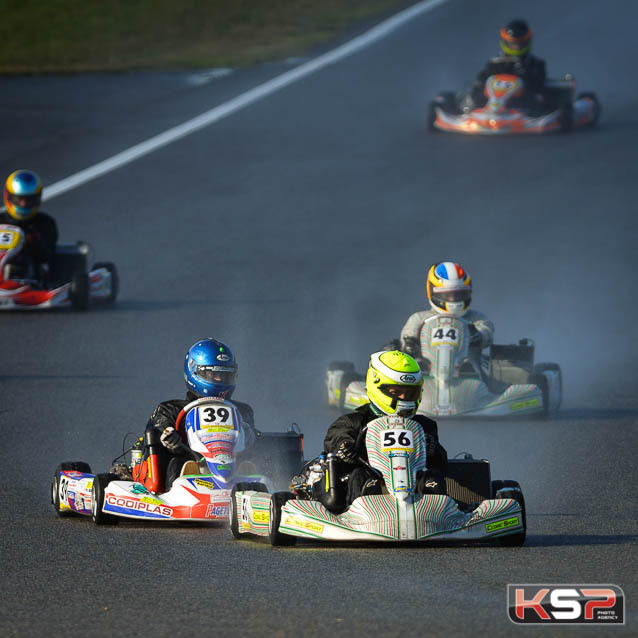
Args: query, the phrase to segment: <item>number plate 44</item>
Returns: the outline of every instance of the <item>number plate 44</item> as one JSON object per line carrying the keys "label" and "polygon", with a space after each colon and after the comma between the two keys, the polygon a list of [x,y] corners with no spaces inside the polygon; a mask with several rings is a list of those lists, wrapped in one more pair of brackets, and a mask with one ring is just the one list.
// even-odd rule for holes
{"label": "number plate 44", "polygon": [[436,327],[431,334],[431,345],[434,347],[444,345],[455,346],[459,346],[459,334],[457,328],[453,327]]}

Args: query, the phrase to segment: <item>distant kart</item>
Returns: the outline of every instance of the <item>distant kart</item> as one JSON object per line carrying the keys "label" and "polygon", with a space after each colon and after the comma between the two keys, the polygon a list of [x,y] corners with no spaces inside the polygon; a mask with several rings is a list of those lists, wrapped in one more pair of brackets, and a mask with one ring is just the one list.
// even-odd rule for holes
{"label": "distant kart", "polygon": [[87,270],[88,244],[82,242],[57,245],[51,270],[43,278],[33,264],[23,262],[20,255],[26,236],[21,228],[11,225],[0,225],[0,310],[32,310],[70,307],[78,311],[86,311],[92,303],[114,303],[118,292],[118,274],[114,264],[110,262],[96,262],[88,273]]}
{"label": "distant kart", "polygon": [[299,478],[301,482],[291,485],[292,492],[269,493],[265,485],[258,482],[237,484],[232,490],[230,504],[230,529],[235,538],[266,537],[272,545],[293,545],[298,537],[334,541],[387,541],[391,542],[444,541],[468,543],[493,541],[508,546],[520,546],[525,542],[526,527],[524,498],[519,484],[514,481],[491,481],[488,462],[471,458],[449,462],[449,476],[446,480],[447,495],[419,493],[419,476],[426,466],[425,436],[421,425],[410,419],[383,416],[370,422],[363,433],[369,461],[368,466],[378,477],[378,493],[357,497],[349,507],[345,507],[343,473],[337,470],[338,459],[332,454],[314,461]]}
{"label": "distant kart", "polygon": [[523,94],[524,88],[522,79],[515,75],[505,74],[497,74],[489,77],[486,81],[484,91],[487,101],[486,105],[475,109],[472,105],[463,107],[459,102],[455,93],[449,92],[440,93],[430,104],[428,114],[428,125],[430,129],[476,135],[483,134],[491,135],[543,133],[595,126],[599,119],[602,108],[595,93],[581,93],[574,100],[575,82],[573,77],[568,75],[561,79],[547,81],[545,88],[545,103],[533,109],[515,107],[515,99]]}
{"label": "distant kart", "polygon": [[[51,489],[52,502],[59,516],[76,515],[90,516],[96,524],[115,524],[122,518],[151,521],[193,521],[204,522],[227,520],[231,487],[238,481],[258,481],[271,487],[288,483],[289,476],[299,470],[303,463],[302,435],[296,430],[279,433],[260,432],[253,447],[245,451],[244,429],[239,425],[241,418],[237,409],[230,401],[203,397],[185,406],[178,417],[176,429],[185,433],[190,449],[198,454],[199,461],[187,461],[169,490],[165,491],[158,457],[163,451],[156,431],[146,431],[144,449],[134,446],[122,455],[131,454],[130,464],[114,465],[110,473],[93,474],[89,465],[83,462],[68,462],[60,464],[55,471]],[[133,480],[124,480],[128,475]]]}
{"label": "distant kart", "polygon": [[[421,351],[423,358],[421,365],[424,376],[423,391],[418,412],[432,417],[506,417],[536,414],[544,417],[558,413],[562,399],[562,371],[557,363],[534,363],[534,342],[528,339],[521,340],[518,345],[492,345],[489,356],[479,356],[470,352],[468,322],[462,318],[437,314],[425,321],[420,335]],[[363,375],[357,373],[351,362],[337,362],[330,365],[325,377],[329,403],[341,409],[345,407],[356,408],[368,402]]]}

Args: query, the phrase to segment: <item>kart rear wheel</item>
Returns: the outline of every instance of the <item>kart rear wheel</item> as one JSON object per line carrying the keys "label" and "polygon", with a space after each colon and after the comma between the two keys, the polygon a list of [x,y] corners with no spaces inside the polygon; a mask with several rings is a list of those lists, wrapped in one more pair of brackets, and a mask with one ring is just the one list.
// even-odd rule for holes
{"label": "kart rear wheel", "polygon": [[236,539],[241,540],[247,536],[239,532],[239,516],[236,501],[236,493],[246,491],[255,491],[263,493],[267,493],[269,491],[263,483],[255,482],[241,482],[232,487],[229,504],[229,525],[231,532]]}
{"label": "kart rear wheel", "polygon": [[60,473],[63,471],[76,471],[91,474],[91,469],[89,465],[83,462],[62,462],[55,470],[51,487],[51,501],[59,517],[67,517],[76,514],[73,510],[60,508]]}
{"label": "kart rear wheel", "polygon": [[543,406],[542,411],[532,415],[540,419],[547,419],[549,414],[549,391],[547,378],[541,373],[534,373],[529,376],[528,383],[536,386],[541,390]]}
{"label": "kart rear wheel", "polygon": [[111,262],[96,262],[91,269],[94,270],[101,268],[105,268],[111,275],[111,294],[103,300],[105,304],[113,304],[115,301],[119,292],[119,276],[115,264]]}
{"label": "kart rear wheel", "polygon": [[281,521],[282,507],[290,500],[294,500],[295,495],[288,492],[277,492],[272,495],[270,504],[268,536],[271,546],[291,546],[296,544],[297,538],[283,533],[279,532],[279,526]]}
{"label": "kart rear wheel", "polygon": [[558,363],[539,363],[534,366],[534,375],[542,375],[546,377],[547,385],[547,415],[558,415],[562,401],[563,386],[562,375],[562,371]]}
{"label": "kart rear wheel", "polygon": [[587,99],[591,100],[594,104],[594,114],[591,122],[586,126],[593,127],[597,126],[599,121],[602,110],[597,94],[593,92],[583,92],[578,95],[576,99]]}
{"label": "kart rear wheel", "polygon": [[82,312],[88,310],[89,306],[89,295],[90,291],[89,278],[87,273],[83,271],[75,271],[70,282],[69,296],[73,310]]}
{"label": "kart rear wheel", "polygon": [[526,536],[526,510],[524,497],[518,482],[509,480],[507,481],[494,481],[493,484],[498,483],[503,485],[493,497],[497,499],[512,499],[516,501],[520,504],[522,512],[522,517],[523,531],[502,537],[498,539],[500,545],[506,547],[519,547],[524,544]]}
{"label": "kart rear wheel", "polygon": [[97,474],[94,478],[92,490],[92,512],[91,516],[94,523],[98,525],[111,525],[119,523],[118,517],[103,512],[106,488],[111,481],[120,479],[117,475],[105,473],[103,474]]}

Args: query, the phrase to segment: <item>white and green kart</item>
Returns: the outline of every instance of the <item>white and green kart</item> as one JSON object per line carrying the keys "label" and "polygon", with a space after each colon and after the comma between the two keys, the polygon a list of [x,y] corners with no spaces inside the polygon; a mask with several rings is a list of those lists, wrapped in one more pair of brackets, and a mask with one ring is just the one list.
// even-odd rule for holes
{"label": "white and green kart", "polygon": [[[534,363],[534,342],[525,338],[516,345],[492,345],[488,356],[480,356],[470,351],[469,323],[461,318],[445,315],[437,315],[425,320],[420,335],[421,357],[425,363],[422,367],[424,375],[423,392],[418,412],[432,417],[507,417],[537,415],[545,417],[558,413],[562,399],[562,371],[557,363]],[[325,377],[329,403],[341,409],[349,407],[354,409],[368,402],[363,375],[356,373],[353,363],[339,362],[330,365]]]}
{"label": "white and green kart", "polygon": [[[486,461],[450,461],[450,466],[469,463],[465,471],[454,468],[458,479],[462,473],[471,481],[481,474],[480,469],[487,469],[487,487],[467,484],[452,478],[447,479],[448,495],[416,493],[417,473],[424,470],[426,458],[424,434],[421,425],[410,419],[383,416],[368,424],[365,441],[370,467],[381,476],[382,494],[358,497],[346,510],[336,514],[326,508],[309,485],[295,493],[281,492],[270,494],[261,483],[238,483],[231,492],[229,517],[231,530],[235,538],[266,537],[272,545],[292,545],[297,537],[336,541],[446,541],[465,543],[495,541],[503,545],[518,546],[524,543],[526,530],[524,501],[520,486],[513,481],[489,481],[489,467]],[[339,477],[325,475],[314,484],[327,492]]]}

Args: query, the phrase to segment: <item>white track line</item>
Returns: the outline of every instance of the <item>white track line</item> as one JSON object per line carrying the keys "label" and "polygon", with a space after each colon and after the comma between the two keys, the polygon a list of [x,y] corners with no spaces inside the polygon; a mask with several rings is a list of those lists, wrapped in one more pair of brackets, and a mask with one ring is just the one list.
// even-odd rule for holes
{"label": "white track line", "polygon": [[43,199],[47,200],[64,193],[105,174],[218,121],[255,102],[305,77],[362,49],[381,39],[404,24],[418,16],[435,8],[449,0],[425,0],[397,14],[356,38],[300,66],[270,80],[198,116],[60,181],[45,187]]}

